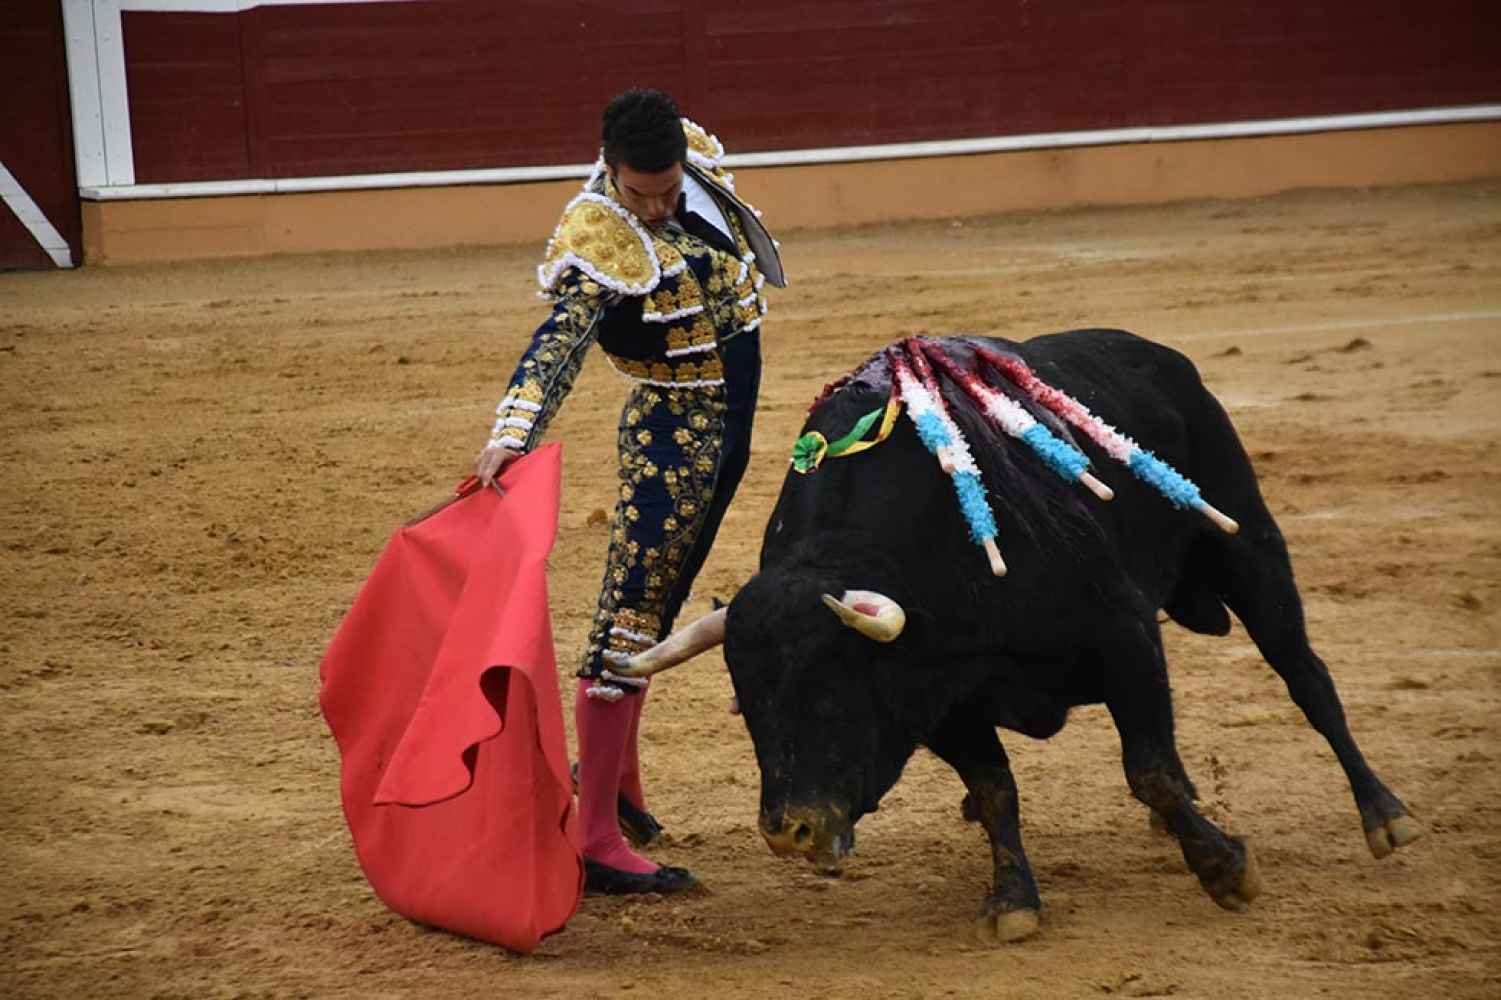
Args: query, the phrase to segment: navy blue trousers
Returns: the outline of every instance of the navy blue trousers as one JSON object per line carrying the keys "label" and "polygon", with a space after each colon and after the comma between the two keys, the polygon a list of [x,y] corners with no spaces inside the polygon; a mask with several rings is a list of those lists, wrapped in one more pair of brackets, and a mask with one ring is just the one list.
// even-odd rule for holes
{"label": "navy blue trousers", "polygon": [[597,678],[606,667],[601,658],[605,649],[634,653],[664,638],[671,630],[714,541],[725,513],[748,465],[761,370],[759,331],[736,335],[719,347],[726,375],[724,385],[675,388],[639,385],[625,403],[619,430],[620,488],[599,604],[579,676]]}

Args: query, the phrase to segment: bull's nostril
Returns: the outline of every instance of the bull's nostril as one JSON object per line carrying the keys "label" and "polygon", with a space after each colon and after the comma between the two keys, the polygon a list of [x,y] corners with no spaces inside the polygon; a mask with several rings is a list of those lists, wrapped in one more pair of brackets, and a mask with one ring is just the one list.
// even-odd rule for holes
{"label": "bull's nostril", "polygon": [[807,823],[799,820],[794,826],[792,831],[794,843],[800,847],[806,846],[813,835],[812,827]]}

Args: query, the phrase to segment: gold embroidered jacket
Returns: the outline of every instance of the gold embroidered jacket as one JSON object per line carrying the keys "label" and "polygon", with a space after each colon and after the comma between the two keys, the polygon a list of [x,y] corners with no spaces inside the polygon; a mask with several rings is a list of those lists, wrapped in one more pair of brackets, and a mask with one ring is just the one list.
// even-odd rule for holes
{"label": "gold embroidered jacket", "polygon": [[[581,193],[567,205],[538,269],[539,284],[553,307],[523,355],[498,408],[489,444],[529,451],[538,441],[575,379],[589,345],[598,339],[613,367],[638,383],[683,388],[723,385],[724,377],[719,345],[737,334],[756,329],[767,311],[762,270],[747,230],[760,224],[726,209],[737,253],[730,254],[675,226],[647,227],[623,206],[600,160]],[[725,196],[726,208],[734,204],[733,177],[719,166],[724,150],[716,138],[684,119],[692,175]]]}

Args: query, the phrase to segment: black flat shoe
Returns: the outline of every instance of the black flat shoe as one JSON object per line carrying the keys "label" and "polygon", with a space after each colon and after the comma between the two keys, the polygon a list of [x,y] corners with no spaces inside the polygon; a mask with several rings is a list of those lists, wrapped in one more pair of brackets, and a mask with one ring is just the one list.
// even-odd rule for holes
{"label": "black flat shoe", "polygon": [[685,868],[663,866],[651,873],[634,873],[610,867],[584,858],[586,895],[615,895],[645,893],[671,894],[683,891],[697,884],[697,879]]}
{"label": "black flat shoe", "polygon": [[[662,836],[664,829],[652,814],[635,806],[622,794],[617,800],[618,825],[623,835],[636,847],[650,846]],[[571,766],[571,774],[575,794],[577,794],[578,772],[578,765],[575,761]]]}
{"label": "black flat shoe", "polygon": [[663,828],[651,813],[636,807],[624,796],[618,798],[618,825],[622,833],[637,847],[646,847],[658,840],[663,835]]}

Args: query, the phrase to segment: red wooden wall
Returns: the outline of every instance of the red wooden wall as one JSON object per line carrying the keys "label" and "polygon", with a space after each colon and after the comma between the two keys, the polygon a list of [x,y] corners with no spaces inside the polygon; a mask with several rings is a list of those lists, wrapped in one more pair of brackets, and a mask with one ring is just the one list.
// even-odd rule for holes
{"label": "red wooden wall", "polygon": [[1346,113],[1501,102],[1501,4],[1476,0],[1344,0],[1071,0],[882,0],[812,3],[775,0],[722,4],[620,0],[610,5],[427,0],[413,3],[260,7],[238,14],[125,13],[124,32],[138,182],[297,176],[570,163],[590,160],[597,145],[598,109],[609,95],[630,85],[655,85],[673,92],[686,113],[715,131],[737,152]]}
{"label": "red wooden wall", "polygon": [[[81,226],[75,169],[60,5],[54,0],[6,0],[0,7],[0,95],[0,159],[71,247],[74,261],[81,260],[80,243]],[[57,266],[10,209],[0,203],[0,268]]]}

